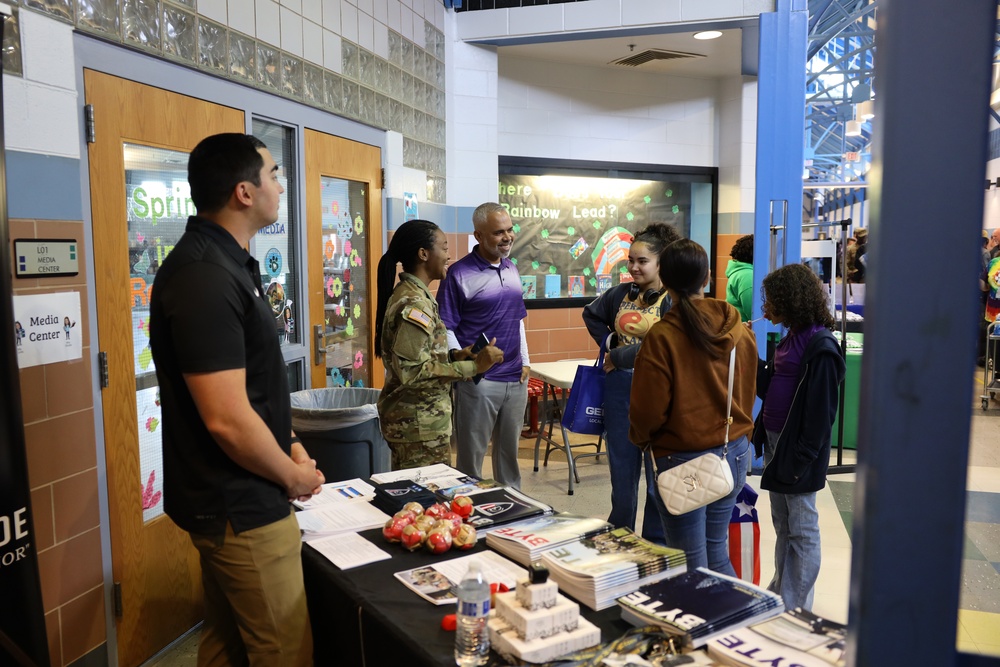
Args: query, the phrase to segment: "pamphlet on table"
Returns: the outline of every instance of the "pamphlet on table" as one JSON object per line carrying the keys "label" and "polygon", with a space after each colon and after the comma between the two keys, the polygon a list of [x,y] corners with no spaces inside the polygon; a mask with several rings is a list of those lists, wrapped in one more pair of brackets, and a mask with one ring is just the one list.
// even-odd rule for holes
{"label": "pamphlet on table", "polygon": [[544,551],[540,559],[548,568],[561,589],[592,609],[599,610],[614,606],[616,598],[643,585],[682,573],[686,568],[686,559],[683,551],[658,545],[643,539],[627,528],[620,528],[575,541]]}
{"label": "pamphlet on table", "polygon": [[642,587],[618,599],[623,620],[637,626],[658,625],[667,632],[681,636],[687,646],[700,647],[713,639],[743,627],[780,615],[784,610],[783,602],[777,594],[742,580],[717,573],[705,568],[699,568]]}
{"label": "pamphlet on table", "polygon": [[485,579],[490,583],[504,584],[513,591],[519,581],[527,577],[527,570],[493,552],[484,551],[478,553],[396,573],[394,576],[402,583],[426,600],[436,605],[455,603],[456,597],[452,588],[457,585],[465,574],[472,560],[478,560]]}
{"label": "pamphlet on table", "polygon": [[370,501],[374,495],[374,487],[359,478],[323,484],[320,493],[305,501],[293,500],[293,505],[300,509],[313,509],[329,505],[352,501]]}
{"label": "pamphlet on table", "polygon": [[340,569],[344,570],[382,560],[390,559],[391,555],[357,533],[342,533],[333,535],[313,535],[306,538],[306,543],[313,547]]}
{"label": "pamphlet on table", "polygon": [[511,487],[504,487],[487,490],[472,497],[474,504],[473,511],[467,522],[475,526],[480,537],[484,536],[486,532],[498,526],[509,524],[552,513],[552,507],[528,496]]}
{"label": "pamphlet on table", "polygon": [[368,502],[344,502],[330,504],[312,509],[303,510],[295,513],[300,529],[307,537],[311,535],[326,535],[360,531],[382,527],[390,517],[386,514]]}
{"label": "pamphlet on table", "polygon": [[568,513],[558,513],[501,527],[488,531],[486,535],[487,546],[512,559],[526,566],[540,558],[542,552],[567,543],[590,537],[611,530],[612,525],[605,520]]}
{"label": "pamphlet on table", "polygon": [[846,627],[842,624],[831,621],[804,610],[797,608],[772,619],[743,628],[739,628],[725,633],[707,644],[708,653],[724,664],[739,667],[754,667],[764,664],[799,665],[803,667],[844,667],[845,660]]}

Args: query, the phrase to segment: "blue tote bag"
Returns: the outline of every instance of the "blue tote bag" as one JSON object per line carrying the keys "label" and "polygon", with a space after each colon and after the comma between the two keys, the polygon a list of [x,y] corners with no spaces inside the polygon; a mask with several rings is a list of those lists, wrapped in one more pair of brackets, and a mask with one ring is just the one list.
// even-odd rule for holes
{"label": "blue tote bag", "polygon": [[602,351],[594,365],[579,365],[577,370],[562,419],[562,425],[570,431],[581,434],[600,435],[604,430],[603,410],[605,377],[605,372],[603,368],[604,352]]}

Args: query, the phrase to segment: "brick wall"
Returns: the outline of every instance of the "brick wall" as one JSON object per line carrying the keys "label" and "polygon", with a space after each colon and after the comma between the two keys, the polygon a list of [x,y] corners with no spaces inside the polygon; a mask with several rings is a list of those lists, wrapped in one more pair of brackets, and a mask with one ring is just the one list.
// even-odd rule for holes
{"label": "brick wall", "polygon": [[35,541],[39,556],[41,586],[51,664],[67,665],[104,644],[106,634],[98,496],[99,486],[94,421],[94,407],[86,282],[86,258],[84,226],[81,221],[64,221],[11,219],[10,238],[72,238],[80,241],[78,276],[13,280],[14,296],[74,291],[81,293],[81,319],[74,328],[82,338],[82,358],[30,367],[19,372]]}

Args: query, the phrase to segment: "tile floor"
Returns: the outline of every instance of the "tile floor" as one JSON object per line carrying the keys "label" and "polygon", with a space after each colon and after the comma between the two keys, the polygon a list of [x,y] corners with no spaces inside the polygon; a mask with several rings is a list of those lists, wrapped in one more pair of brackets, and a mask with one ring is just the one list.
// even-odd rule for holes
{"label": "tile floor", "polygon": [[[965,556],[956,647],[965,652],[1000,656],[1000,439],[996,436],[1000,421],[1000,408],[983,412],[979,406],[981,378],[975,389],[975,404],[972,413]],[[818,494],[823,552],[823,562],[814,602],[814,612],[840,622],[847,621],[851,552],[850,532],[854,481],[854,473],[830,475],[828,486]],[[561,510],[605,518],[609,510],[609,482],[606,458],[584,458],[579,461],[580,481],[573,496],[566,495],[568,471],[561,452],[554,452],[548,465],[533,473],[534,438],[521,440],[519,454],[522,467],[522,491]],[[147,667],[192,667],[196,664],[197,634],[195,630],[147,663]],[[758,511],[761,521],[762,581],[766,583],[773,573],[774,534],[770,523],[767,493],[758,499]],[[844,463],[854,463],[854,451],[846,450]],[[751,477],[751,484],[757,486],[760,477]],[[487,460],[484,470],[489,471],[491,466]]]}

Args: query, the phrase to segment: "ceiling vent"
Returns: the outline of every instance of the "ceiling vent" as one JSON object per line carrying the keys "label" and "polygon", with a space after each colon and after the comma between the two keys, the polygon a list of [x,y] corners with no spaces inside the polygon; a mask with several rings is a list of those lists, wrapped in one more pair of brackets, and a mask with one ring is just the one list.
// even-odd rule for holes
{"label": "ceiling vent", "polygon": [[702,58],[706,56],[698,54],[657,49],[649,49],[612,61],[608,64],[615,65],[633,67],[637,67],[655,61],[666,61],[695,58]]}

